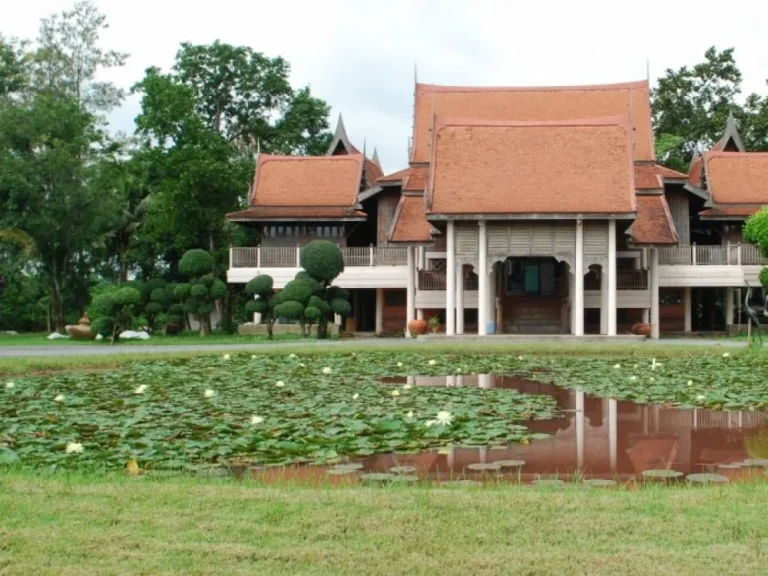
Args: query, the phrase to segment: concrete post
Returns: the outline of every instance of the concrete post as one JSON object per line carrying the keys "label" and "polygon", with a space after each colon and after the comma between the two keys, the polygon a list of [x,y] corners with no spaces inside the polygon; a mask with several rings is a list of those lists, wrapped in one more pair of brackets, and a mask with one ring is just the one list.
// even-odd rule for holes
{"label": "concrete post", "polygon": [[464,265],[458,264],[456,268],[456,334],[460,335],[464,334],[464,289],[463,266]]}
{"label": "concrete post", "polygon": [[574,335],[580,336],[584,336],[584,231],[583,220],[579,219],[576,223],[575,278],[574,317]]}
{"label": "concrete post", "polygon": [[725,294],[726,298],[725,307],[725,316],[726,332],[729,328],[733,323],[734,313],[735,304],[734,306],[734,291],[732,288],[728,287]]}
{"label": "concrete post", "polygon": [[489,275],[487,257],[487,229],[486,222],[482,220],[478,222],[478,283],[478,335],[483,336],[487,335],[488,331],[489,287],[490,280]]}
{"label": "concrete post", "polygon": [[684,308],[684,332],[689,334],[692,330],[692,287],[685,287],[684,290],[683,302]]}
{"label": "concrete post", "polygon": [[609,319],[609,315],[608,311],[609,307],[609,300],[608,296],[609,290],[608,273],[607,269],[608,265],[604,265],[600,272],[600,301],[601,305],[600,312],[600,335],[608,335]]}
{"label": "concrete post", "polygon": [[658,248],[652,248],[650,252],[650,280],[651,302],[650,320],[651,328],[651,339],[659,339],[660,335],[660,323],[659,281],[658,258]]}
{"label": "concrete post", "polygon": [[414,314],[415,310],[415,269],[414,246],[407,246],[407,276],[406,299],[406,335],[410,335],[408,331],[408,326],[415,318]]}
{"label": "concrete post", "polygon": [[617,274],[616,270],[617,264],[616,222],[613,218],[608,221],[608,327],[608,336],[617,336]]}
{"label": "concrete post", "polygon": [[456,290],[455,282],[456,278],[455,232],[455,226],[453,221],[448,221],[446,233],[446,257],[447,261],[446,270],[446,304],[445,308],[446,322],[446,335],[455,335],[455,312]]}
{"label": "concrete post", "polygon": [[384,300],[385,300],[383,288],[376,288],[376,310],[375,327],[376,335],[381,335],[384,330],[383,324],[384,314]]}

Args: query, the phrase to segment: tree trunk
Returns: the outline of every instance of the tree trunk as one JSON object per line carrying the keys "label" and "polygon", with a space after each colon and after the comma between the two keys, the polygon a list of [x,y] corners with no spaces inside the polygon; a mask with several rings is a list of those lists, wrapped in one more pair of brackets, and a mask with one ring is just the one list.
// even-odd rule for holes
{"label": "tree trunk", "polygon": [[274,319],[271,319],[267,321],[267,328],[268,340],[273,340],[274,336],[273,335],[273,331]]}
{"label": "tree trunk", "polygon": [[323,339],[327,339],[328,335],[328,322],[327,318],[323,318],[318,322],[317,329],[317,340]]}
{"label": "tree trunk", "polygon": [[62,298],[58,282],[54,279],[54,284],[51,302],[54,323],[55,325],[55,330],[60,333],[65,333],[65,323]]}
{"label": "tree trunk", "polygon": [[200,334],[200,337],[207,337],[210,333],[210,315],[203,316],[199,316],[198,318]]}

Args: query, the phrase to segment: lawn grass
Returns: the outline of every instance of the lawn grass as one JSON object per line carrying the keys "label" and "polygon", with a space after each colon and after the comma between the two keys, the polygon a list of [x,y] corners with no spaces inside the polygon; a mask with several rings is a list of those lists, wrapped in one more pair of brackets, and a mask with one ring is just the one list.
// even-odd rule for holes
{"label": "lawn grass", "polygon": [[[228,334],[223,332],[215,331],[207,337],[201,338],[197,331],[187,331],[177,335],[165,336],[160,334],[153,336],[148,340],[122,340],[117,344],[121,346],[148,345],[231,344],[255,344],[268,342],[266,335],[250,335]],[[68,338],[62,339],[48,340],[48,333],[23,333],[13,336],[0,333],[0,346],[78,346],[89,345],[110,346],[110,342],[106,340],[98,341],[85,341]],[[274,341],[296,341],[301,339],[299,335],[287,334],[275,335]]]}
{"label": "lawn grass", "polygon": [[690,575],[765,574],[768,539],[768,483],[756,482],[719,487],[691,488],[642,487],[636,490],[571,487],[560,490],[507,485],[478,488],[439,489],[422,486],[384,488],[316,487],[282,484],[267,486],[223,480],[188,478],[155,479],[71,474],[50,476],[6,470],[0,473],[0,575],[240,574],[432,575],[500,574]]}

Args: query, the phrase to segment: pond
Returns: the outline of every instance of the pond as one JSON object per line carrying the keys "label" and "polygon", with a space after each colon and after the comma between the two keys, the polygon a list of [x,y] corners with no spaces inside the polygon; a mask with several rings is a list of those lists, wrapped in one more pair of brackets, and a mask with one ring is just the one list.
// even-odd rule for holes
{"label": "pond", "polygon": [[638,479],[690,477],[692,481],[731,481],[761,474],[768,463],[768,413],[752,411],[714,411],[703,409],[682,409],[591,397],[579,389],[565,389],[546,383],[511,376],[454,374],[447,376],[412,376],[381,379],[384,386],[465,387],[512,390],[528,395],[545,395],[555,400],[560,413],[558,418],[527,421],[526,425],[535,439],[528,443],[516,442],[502,447],[456,446],[414,454],[381,454],[352,461],[360,465],[316,466],[253,470],[253,477],[269,480],[321,478],[326,475],[337,476],[349,481],[370,478],[375,481],[396,480],[395,475],[440,481],[472,482],[507,481],[534,482],[545,480],[606,480],[622,482]]}

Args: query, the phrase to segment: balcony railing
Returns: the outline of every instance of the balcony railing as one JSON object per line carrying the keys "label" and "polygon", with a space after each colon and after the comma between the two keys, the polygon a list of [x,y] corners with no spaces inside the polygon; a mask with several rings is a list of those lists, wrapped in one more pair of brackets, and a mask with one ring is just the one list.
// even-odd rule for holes
{"label": "balcony railing", "polygon": [[[230,249],[230,268],[299,268],[300,248],[272,247],[239,247]],[[346,247],[341,249],[346,267],[387,266],[407,265],[407,247]]]}
{"label": "balcony railing", "polygon": [[[617,270],[617,290],[648,290],[648,277],[647,270]],[[585,290],[595,291],[599,291],[601,287],[600,277],[597,271],[591,270],[585,277]]]}
{"label": "balcony railing", "polygon": [[732,244],[730,245],[697,245],[668,247],[659,249],[659,264],[666,265],[732,265],[736,266],[747,265],[768,265],[768,258],[762,257],[759,253],[758,247],[750,244]]}
{"label": "balcony railing", "polygon": [[[418,275],[418,286],[419,290],[446,290],[446,274],[444,271],[428,270],[419,270]],[[464,278],[464,291],[477,291],[479,282],[477,275],[471,274]]]}

